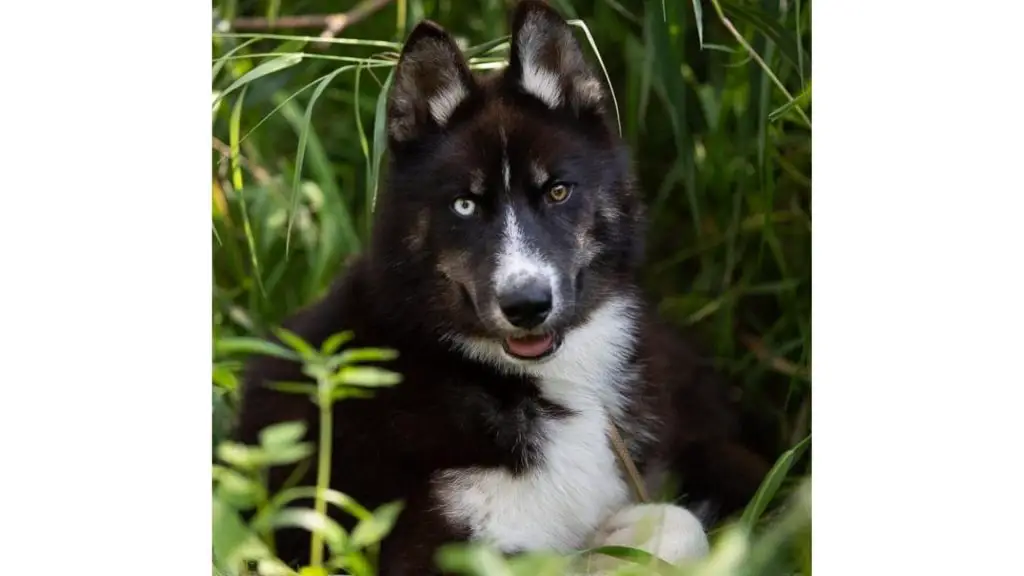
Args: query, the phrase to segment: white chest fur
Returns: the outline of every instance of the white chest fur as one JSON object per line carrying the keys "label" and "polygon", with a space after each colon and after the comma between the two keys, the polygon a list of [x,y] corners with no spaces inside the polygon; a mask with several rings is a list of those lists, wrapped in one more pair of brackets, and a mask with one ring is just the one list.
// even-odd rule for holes
{"label": "white chest fur", "polygon": [[[573,411],[571,416],[541,422],[537,441],[543,460],[524,474],[516,475],[504,469],[470,469],[448,470],[435,477],[435,494],[448,520],[468,528],[473,539],[486,541],[507,550],[546,549],[565,551],[581,549],[604,520],[629,502],[630,491],[607,435],[608,416],[621,410],[623,387],[630,384],[632,372],[627,369],[627,355],[634,341],[634,325],[628,301],[615,299],[594,313],[588,323],[567,335],[559,352],[547,363],[512,366],[537,378],[543,396]],[[499,345],[484,341],[462,343],[467,353],[509,369],[509,365]]]}
{"label": "white chest fur", "polygon": [[563,420],[545,423],[541,451],[544,456],[543,463],[518,477],[503,469],[446,471],[439,479],[437,494],[449,519],[469,527],[473,538],[488,541],[506,549],[553,549],[567,551],[581,548],[587,539],[607,516],[626,503],[629,491],[618,470],[618,464],[606,438],[603,411],[575,415]]}

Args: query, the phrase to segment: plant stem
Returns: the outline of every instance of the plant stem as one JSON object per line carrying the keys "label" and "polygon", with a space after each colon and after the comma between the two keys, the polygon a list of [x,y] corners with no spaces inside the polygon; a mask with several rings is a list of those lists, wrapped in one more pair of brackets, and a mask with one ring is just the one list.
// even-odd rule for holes
{"label": "plant stem", "polygon": [[[320,416],[317,473],[315,507],[317,514],[326,516],[327,504],[325,494],[330,482],[330,468],[332,433],[332,396],[330,392],[330,384],[325,375],[318,378]],[[322,567],[323,559],[323,538],[321,532],[315,531],[312,536],[311,545],[311,566],[316,567]]]}

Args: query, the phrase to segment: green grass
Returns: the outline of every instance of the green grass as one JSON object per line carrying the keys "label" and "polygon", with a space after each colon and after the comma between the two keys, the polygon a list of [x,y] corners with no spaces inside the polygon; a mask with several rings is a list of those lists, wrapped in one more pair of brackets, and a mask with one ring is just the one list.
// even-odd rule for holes
{"label": "green grass", "polygon": [[[685,573],[730,574],[810,574],[809,501],[803,491],[810,479],[810,277],[811,103],[810,2],[611,0],[553,1],[575,23],[580,37],[613,86],[622,135],[631,146],[652,215],[643,281],[665,318],[700,335],[734,382],[760,448],[780,462],[744,515],[714,533],[715,552],[707,564]],[[324,49],[315,44],[320,30],[278,30],[264,34],[213,33],[213,221],[214,445],[222,448],[238,399],[238,371],[245,354],[296,308],[315,299],[367,240],[384,150],[383,97],[403,34],[422,17],[434,18],[464,40],[474,68],[498,66],[507,53],[505,9],[501,0],[419,1],[398,0],[347,30]],[[326,544],[324,563],[345,563],[353,573],[372,574],[376,541],[395,509],[368,511],[339,494],[314,487],[293,487],[320,495],[317,511],[281,514],[280,501],[260,488],[259,460],[271,458],[319,459],[288,440],[295,431],[286,429],[269,447],[234,447],[236,461],[218,459],[215,469],[215,556],[226,570],[244,554],[267,555],[267,527],[284,523],[308,527]],[[485,550],[448,550],[443,561],[469,575],[560,573],[562,559],[524,558],[509,564]],[[270,2],[214,2],[219,13],[254,16],[327,13],[338,10],[336,2]],[[325,506],[338,506],[368,523],[358,539],[321,514]],[[257,525],[243,525],[236,511],[252,504],[265,507]],[[326,355],[350,353],[341,337]],[[317,356],[307,356],[334,370],[342,367]]]}

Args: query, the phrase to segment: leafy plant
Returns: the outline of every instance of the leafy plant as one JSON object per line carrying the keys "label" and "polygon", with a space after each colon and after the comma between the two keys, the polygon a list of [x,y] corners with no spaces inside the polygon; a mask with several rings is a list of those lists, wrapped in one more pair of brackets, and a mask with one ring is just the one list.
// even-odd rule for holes
{"label": "leafy plant", "polygon": [[[268,466],[304,463],[314,452],[313,444],[303,441],[307,431],[303,422],[280,422],[261,431],[258,446],[248,446],[225,440],[217,446],[216,454],[220,463],[213,466],[214,494],[214,567],[226,574],[237,574],[240,567],[256,561],[260,575],[291,574],[291,570],[273,556],[272,533],[276,528],[297,527],[311,531],[310,566],[303,568],[302,574],[327,574],[326,570],[343,570],[354,576],[373,575],[378,544],[391,528],[402,508],[401,502],[392,502],[370,511],[330,486],[334,402],[349,397],[364,397],[374,388],[398,384],[401,379],[398,374],[381,368],[359,365],[368,362],[386,362],[397,357],[392,350],[367,348],[342,350],[342,346],[353,337],[350,332],[339,333],[325,340],[319,350],[292,333],[279,328],[276,336],[289,347],[254,338],[225,338],[218,342],[220,351],[267,354],[299,362],[312,382],[276,384],[281,391],[308,395],[319,408],[319,439],[315,446],[316,485],[312,487],[288,487],[273,495],[267,492],[265,480]],[[328,505],[332,505],[359,520],[349,534],[328,515]],[[314,509],[289,507],[290,502],[313,497]],[[254,510],[251,522],[243,521],[241,511]]]}

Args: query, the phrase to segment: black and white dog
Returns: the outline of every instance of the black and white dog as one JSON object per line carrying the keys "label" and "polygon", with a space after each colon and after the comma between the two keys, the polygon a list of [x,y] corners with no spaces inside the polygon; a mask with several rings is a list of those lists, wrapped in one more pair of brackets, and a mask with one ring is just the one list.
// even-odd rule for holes
{"label": "black and white dog", "polygon": [[[672,562],[702,554],[708,546],[701,520],[681,503],[636,504],[607,432],[614,422],[651,492],[668,471],[681,475],[687,503],[712,502],[720,515],[735,512],[753,495],[767,467],[738,443],[734,414],[712,369],[690,347],[656,318],[634,279],[642,257],[644,211],[628,153],[608,115],[612,106],[602,80],[592,71],[568,23],[544,2],[523,1],[513,10],[509,66],[486,77],[473,74],[451,36],[435,23],[423,22],[412,31],[403,48],[388,101],[389,175],[378,200],[371,244],[322,299],[289,319],[284,325],[315,345],[342,329],[355,332],[354,345],[397,349],[399,358],[385,366],[405,376],[400,385],[378,391],[372,399],[342,400],[336,407],[332,486],[368,507],[398,499],[406,502],[401,517],[381,548],[382,575],[435,574],[434,553],[440,544],[467,539],[489,542],[507,553],[537,550],[574,551],[597,543],[639,546]],[[317,408],[305,397],[272,391],[269,382],[305,380],[299,366],[279,358],[255,357],[248,366],[238,438],[254,443],[261,428],[287,419],[309,422],[311,442],[317,438]],[[287,561],[306,561],[308,533],[282,531],[277,538],[279,554]],[[659,539],[637,541],[631,528],[647,516],[660,520]],[[273,469],[270,488],[279,487],[291,469]],[[315,469],[303,482],[312,486]]]}

